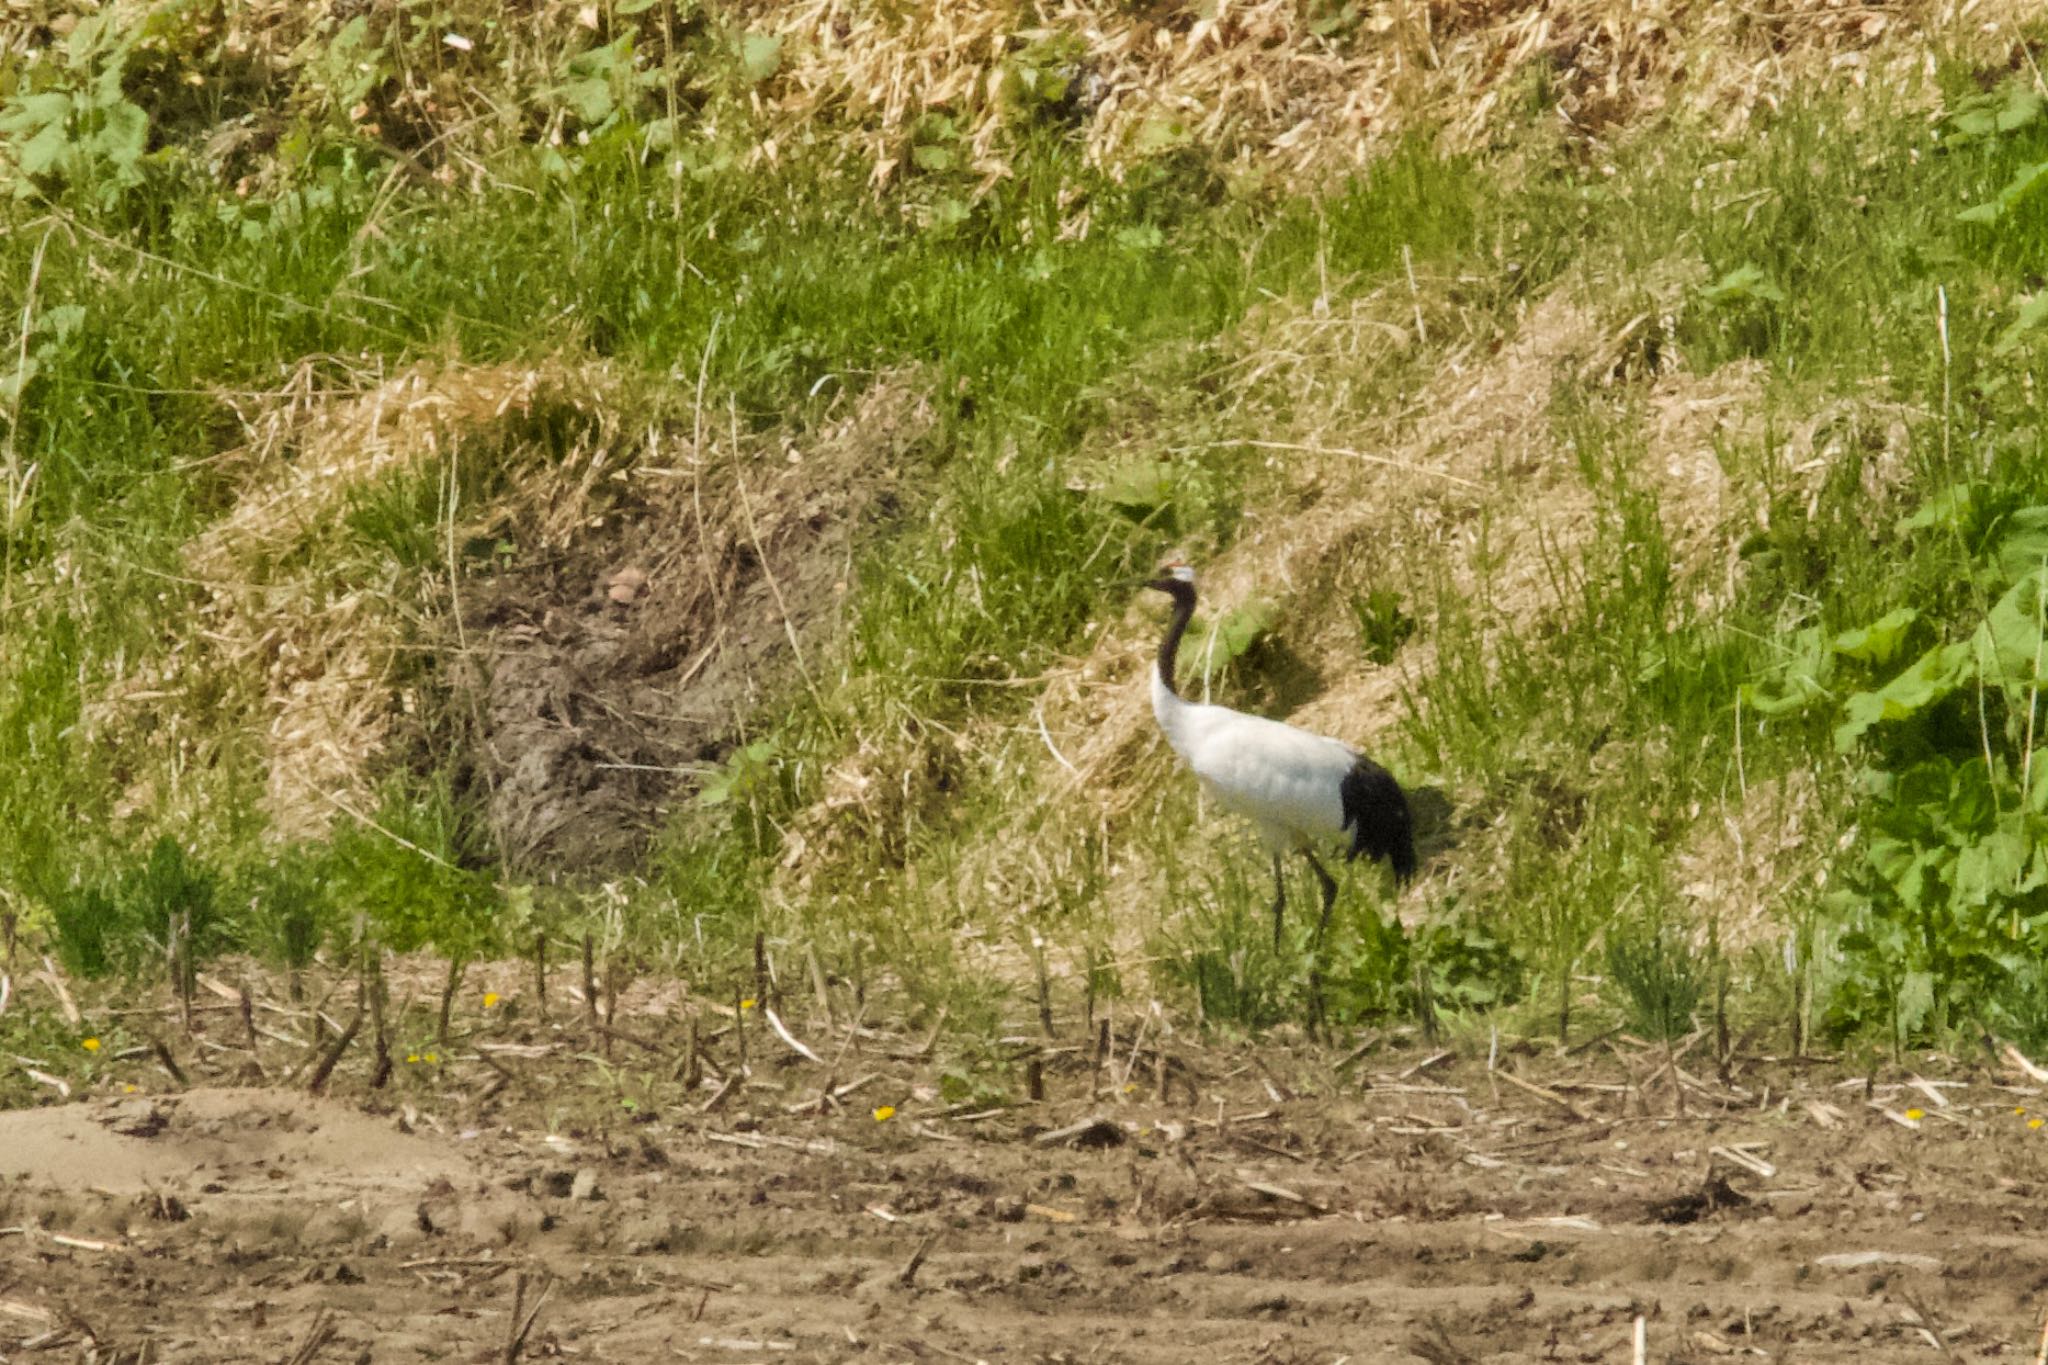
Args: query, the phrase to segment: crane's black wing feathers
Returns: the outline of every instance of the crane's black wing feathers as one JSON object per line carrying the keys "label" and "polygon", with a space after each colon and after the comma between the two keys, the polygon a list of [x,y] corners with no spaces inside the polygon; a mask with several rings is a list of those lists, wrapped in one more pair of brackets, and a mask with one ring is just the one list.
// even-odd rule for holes
{"label": "crane's black wing feathers", "polygon": [[1402,788],[1387,770],[1366,757],[1359,757],[1340,785],[1340,792],[1344,827],[1352,833],[1347,860],[1364,854],[1374,859],[1388,859],[1398,882],[1405,882],[1414,874],[1417,864],[1410,807]]}

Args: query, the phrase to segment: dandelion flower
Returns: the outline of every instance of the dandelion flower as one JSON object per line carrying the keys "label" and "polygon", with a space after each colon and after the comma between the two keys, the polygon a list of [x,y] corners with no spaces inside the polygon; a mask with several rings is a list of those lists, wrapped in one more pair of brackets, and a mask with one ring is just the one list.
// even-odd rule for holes
{"label": "dandelion flower", "polygon": [[2036,1117],[2028,1119],[2028,1128],[2037,1130],[2041,1128],[2046,1120],[2040,1117]]}
{"label": "dandelion flower", "polygon": [[744,1011],[754,1009],[758,1001],[754,998],[745,998],[740,1001],[739,1008]]}
{"label": "dandelion flower", "polygon": [[483,997],[483,1005],[487,1009],[496,1007],[500,1001],[501,997],[497,992],[491,991],[486,991]]}
{"label": "dandelion flower", "polygon": [[81,1046],[88,1052],[95,1053],[101,1049],[101,1040],[97,1037],[86,1037],[82,1042]]}
{"label": "dandelion flower", "polygon": [[1906,1117],[1910,1120],[1917,1122],[1925,1117],[1925,1112],[1918,1108],[1909,1108],[1904,1111]]}
{"label": "dandelion flower", "polygon": [[885,1104],[877,1107],[873,1110],[873,1116],[876,1122],[885,1122],[891,1119],[897,1111],[894,1106]]}

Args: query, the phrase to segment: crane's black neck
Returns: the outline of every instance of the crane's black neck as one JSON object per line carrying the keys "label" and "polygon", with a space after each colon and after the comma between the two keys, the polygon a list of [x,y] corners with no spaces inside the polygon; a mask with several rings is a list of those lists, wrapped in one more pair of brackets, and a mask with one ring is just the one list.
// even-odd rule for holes
{"label": "crane's black neck", "polygon": [[1158,668],[1163,685],[1170,694],[1179,695],[1175,679],[1177,649],[1194,613],[1196,598],[1194,584],[1167,577],[1149,585],[1173,598],[1174,608],[1168,630],[1160,645],[1158,656]]}

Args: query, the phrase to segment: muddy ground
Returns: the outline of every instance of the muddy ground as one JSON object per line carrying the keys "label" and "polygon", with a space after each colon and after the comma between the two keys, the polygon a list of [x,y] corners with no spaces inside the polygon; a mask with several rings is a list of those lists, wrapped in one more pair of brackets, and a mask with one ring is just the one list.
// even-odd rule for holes
{"label": "muddy ground", "polygon": [[[448,1046],[402,1044],[380,1089],[364,1033],[318,1097],[305,1089],[320,1054],[310,1010],[264,1004],[248,1029],[225,999],[201,1005],[194,1035],[165,1030],[182,1088],[141,1043],[115,1047],[71,1096],[0,1117],[0,1358],[184,1361],[499,1361],[525,1321],[518,1359],[757,1361],[1628,1361],[1640,1317],[1650,1360],[2035,1360],[2048,1293],[2048,1127],[2048,1090],[1991,1059],[1888,1061],[1875,1072],[1733,1054],[1723,1069],[1703,1039],[1676,1057],[1617,1036],[1563,1056],[1547,1044],[1476,1044],[1220,1045],[1173,1033],[1160,1061],[1158,1023],[1119,1018],[1100,1064],[1081,1026],[972,1047],[925,1026],[896,1032],[789,1019],[804,1059],[750,1008],[745,1077],[729,1016],[700,1000],[626,1016],[608,1041],[580,1012],[548,1022],[496,998]],[[697,1085],[690,1086],[689,1018],[700,1028]],[[1046,1099],[1028,1100],[1034,1056]]]}

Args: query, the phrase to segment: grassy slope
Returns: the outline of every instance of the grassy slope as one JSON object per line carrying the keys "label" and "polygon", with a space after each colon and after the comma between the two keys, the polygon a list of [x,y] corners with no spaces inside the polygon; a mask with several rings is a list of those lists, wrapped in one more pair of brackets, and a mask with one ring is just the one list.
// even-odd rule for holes
{"label": "grassy slope", "polygon": [[[71,97],[70,152],[12,202],[3,254],[33,371],[13,387],[0,714],[0,892],[79,969],[139,964],[170,912],[194,909],[201,949],[343,942],[359,909],[388,941],[489,951],[532,924],[593,925],[717,988],[751,972],[754,930],[767,928],[782,971],[809,949],[835,974],[988,1019],[1042,971],[1059,991],[1162,992],[1222,1023],[1299,1017],[1306,944],[1265,945],[1257,860],[1222,826],[1197,845],[1182,830],[1204,816],[1155,749],[1123,744],[1090,769],[1113,798],[1077,798],[1045,744],[1131,723],[1129,679],[1150,628],[1113,584],[1172,545],[1224,568],[1225,603],[1272,597],[1267,634],[1222,669],[1218,689],[1363,733],[1456,809],[1454,835],[1396,930],[1380,920],[1376,879],[1354,877],[1330,975],[1340,1019],[1508,1009],[1513,1027],[1585,1029],[1584,1013],[1654,1029],[1709,1010],[1725,974],[1738,1010],[1781,1032],[1795,1016],[1883,1039],[1980,1023],[2038,1033],[2031,823],[2026,689],[2009,673],[1935,699],[1838,754],[1842,700],[1939,640],[1966,638],[2015,576],[1994,567],[2007,514],[2046,496],[2030,338],[2000,339],[2048,256],[2048,228],[2031,200],[1987,225],[1955,221],[2048,154],[2044,121],[1938,146],[1921,108],[1977,89],[1960,58],[1914,101],[1838,90],[1760,117],[1731,142],[1673,118],[1606,145],[1560,139],[1542,80],[1510,83],[1483,152],[1397,147],[1358,183],[1319,193],[1239,192],[1193,147],[1101,173],[1053,117],[1019,120],[1007,177],[976,198],[972,173],[927,155],[886,200],[829,146],[744,170],[709,142],[673,167],[646,154],[642,122],[562,95],[509,91],[506,103],[581,107],[595,135],[551,151],[511,134],[454,190],[350,130],[340,75],[194,112],[164,92],[219,52],[178,37],[131,54],[123,86],[166,145],[136,160],[103,82],[112,47],[11,65],[16,81]],[[262,759],[231,696],[186,711],[219,733],[118,735],[93,704],[190,627],[185,547],[237,497],[235,449],[306,357],[323,396],[422,358],[530,362],[597,354],[650,391],[702,382],[758,428],[805,434],[819,386],[910,364],[941,402],[941,460],[887,541],[866,548],[851,624],[823,679],[765,706],[707,808],[684,803],[644,877],[616,895],[502,884],[444,746],[384,776],[377,819],[281,852],[265,832]],[[1426,409],[1503,356],[1532,355],[1536,484],[1514,466],[1461,465],[1495,496],[1415,505],[1448,529],[1320,550],[1329,593],[1270,585],[1275,528],[1345,501],[1418,497],[1400,475],[1299,450],[1335,444],[1454,461]],[[1725,481],[1713,516],[1686,520],[1656,473],[1661,416],[1725,378],[1740,414],[1708,438]],[[702,24],[675,44],[705,71],[684,93],[729,147],[749,114],[746,45]],[[197,134],[268,99],[285,135],[239,186]],[[403,600],[435,600],[432,572],[377,574],[391,531],[357,522],[346,562]],[[1875,660],[1821,646],[1904,605],[1920,616]],[[1975,478],[1990,491],[1920,531],[1896,524],[1940,489]],[[1314,697],[1352,672],[1377,678],[1389,711]],[[1589,355],[1531,334],[1569,296]],[[1770,883],[1745,920],[1690,886]],[[1316,349],[1340,319],[1393,343]],[[398,502],[428,530],[450,510],[431,495]],[[523,80],[575,71],[540,53]]]}

